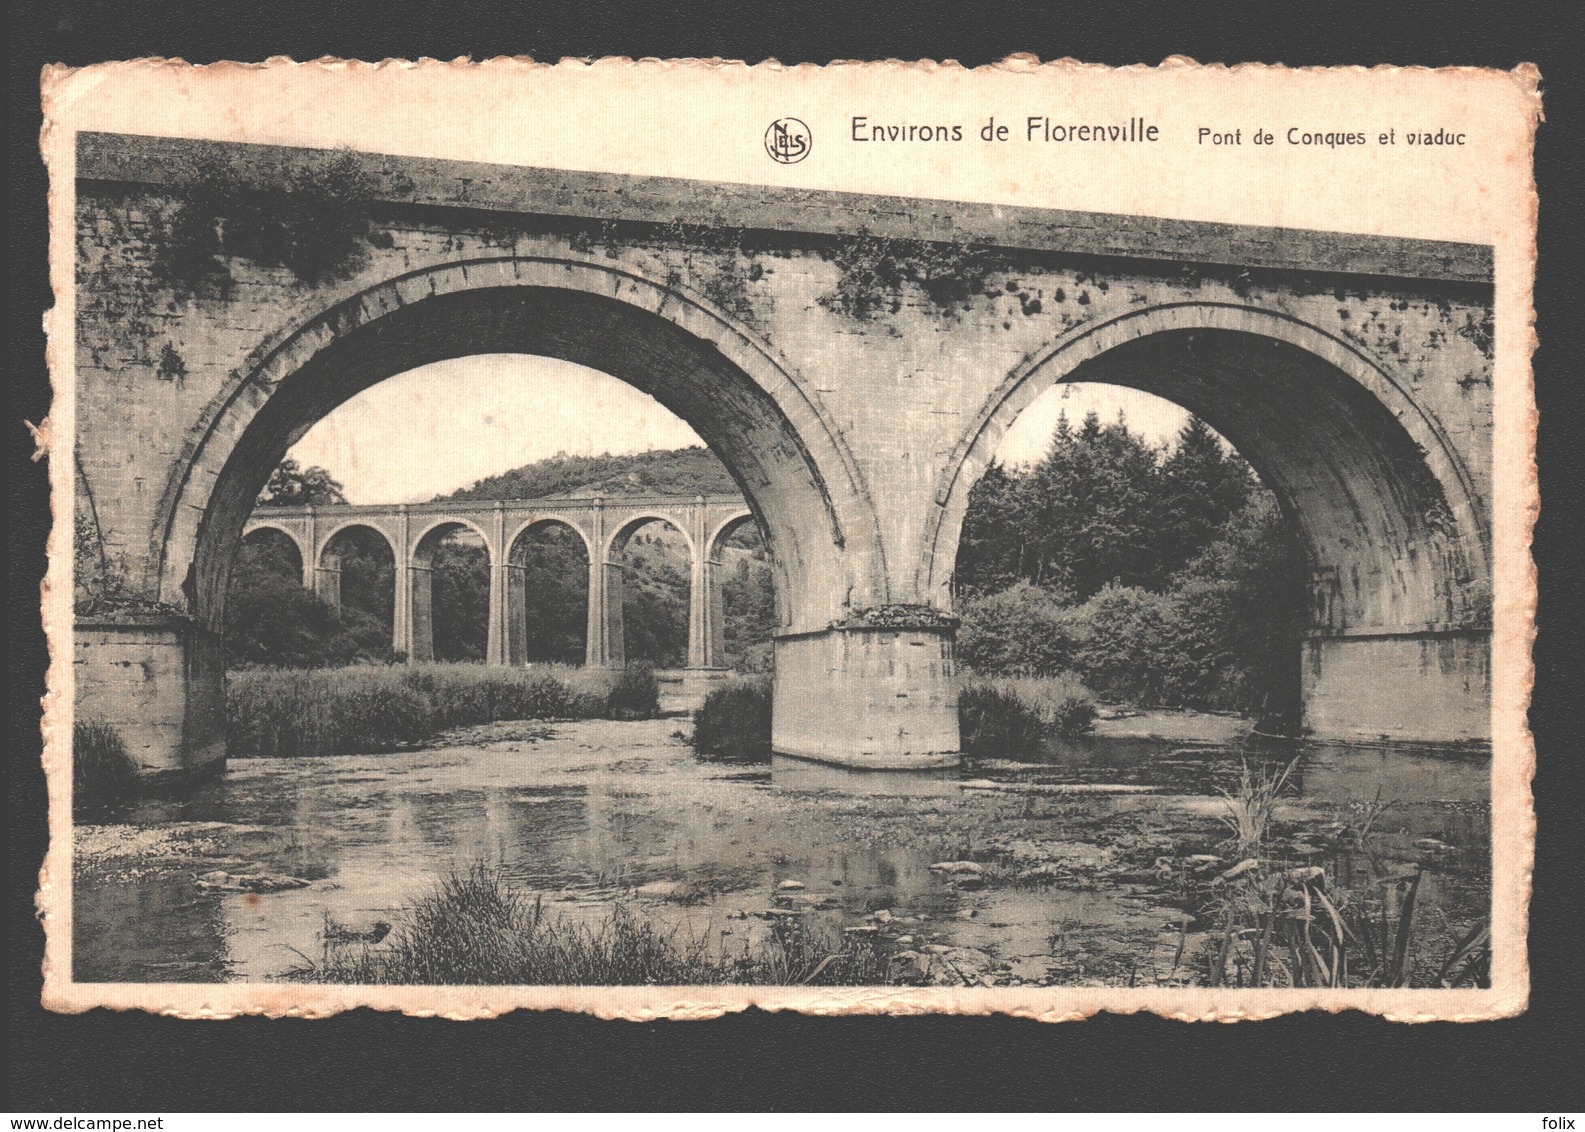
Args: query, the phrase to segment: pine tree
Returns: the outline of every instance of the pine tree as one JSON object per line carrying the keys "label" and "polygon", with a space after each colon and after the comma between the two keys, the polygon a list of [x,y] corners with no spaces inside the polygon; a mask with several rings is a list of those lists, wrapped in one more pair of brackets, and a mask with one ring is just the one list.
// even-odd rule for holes
{"label": "pine tree", "polygon": [[1162,572],[1166,577],[1175,574],[1205,550],[1232,518],[1246,506],[1256,485],[1252,474],[1242,459],[1226,450],[1219,437],[1198,417],[1192,417],[1180,432],[1161,469],[1161,489],[1154,502],[1154,518]]}
{"label": "pine tree", "polygon": [[1010,473],[1001,464],[993,462],[972,490],[960,537],[954,578],[957,590],[965,598],[1004,590],[1022,578],[1028,527],[1023,512],[1024,494],[1020,489],[1021,477]]}
{"label": "pine tree", "polygon": [[1061,416],[1048,453],[1023,482],[1024,509],[1029,528],[1025,578],[1038,585],[1065,589],[1082,601],[1109,583],[1140,584],[1156,577],[1150,506],[1159,472],[1157,452],[1129,429],[1121,413],[1115,425],[1102,425],[1096,413],[1090,412],[1076,433]]}

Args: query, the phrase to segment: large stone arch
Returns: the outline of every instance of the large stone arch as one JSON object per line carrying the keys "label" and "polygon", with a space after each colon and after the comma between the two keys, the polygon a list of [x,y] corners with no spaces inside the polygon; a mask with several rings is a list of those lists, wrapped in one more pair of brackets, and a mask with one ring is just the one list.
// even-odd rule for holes
{"label": "large stone arch", "polygon": [[312,584],[318,595],[338,610],[343,608],[345,593],[344,563],[336,541],[348,532],[361,531],[373,535],[389,554],[392,569],[390,593],[391,610],[390,616],[395,648],[394,633],[397,617],[396,608],[403,596],[397,592],[402,584],[402,555],[397,537],[368,516],[346,518],[334,523],[318,537],[315,553]]}
{"label": "large stone arch", "polygon": [[[435,661],[434,624],[433,614],[434,598],[433,576],[430,568],[434,553],[449,534],[458,530],[471,532],[481,540],[485,553],[487,576],[494,579],[502,553],[485,529],[467,517],[440,514],[426,517],[427,521],[416,527],[405,550],[407,557],[403,560],[410,563],[408,584],[411,588],[410,656],[419,661]],[[491,635],[497,631],[492,619],[486,618],[485,656],[489,656],[492,648]]]}
{"label": "large stone arch", "polygon": [[709,532],[704,550],[707,560],[717,561],[721,546],[725,540],[748,522],[758,523],[758,518],[750,511],[746,509],[719,521]]}
{"label": "large stone arch", "polygon": [[[1431,525],[1441,527],[1467,581],[1489,579],[1489,525],[1470,473],[1440,428],[1388,372],[1346,342],[1279,312],[1221,304],[1191,303],[1145,309],[1066,335],[1013,370],[980,409],[943,469],[917,567],[923,590],[939,600],[949,582],[969,493],[1014,420],[1035,398],[1058,383],[1084,381],[1127,386],[1162,396],[1200,415],[1240,450],[1300,522],[1316,549],[1317,491],[1297,481],[1296,463],[1343,452],[1364,457],[1344,474],[1341,463],[1320,470],[1334,479],[1338,496],[1326,503],[1367,505],[1360,488],[1375,492],[1381,514],[1361,516],[1378,527],[1396,519],[1398,539],[1384,538],[1373,549],[1383,555],[1402,548],[1402,535],[1425,529],[1428,508],[1436,513]],[[1316,436],[1316,430],[1342,422],[1353,431],[1329,437]]]}
{"label": "large stone arch", "polygon": [[484,527],[468,517],[459,515],[438,514],[430,517],[422,525],[415,524],[406,552],[407,560],[418,566],[427,567],[431,556],[440,539],[454,529],[466,529],[478,537],[484,545],[489,567],[494,570],[500,560],[500,550]]}
{"label": "large stone arch", "polygon": [[697,296],[612,264],[567,258],[505,257],[452,263],[411,272],[341,298],[325,311],[258,347],[205,409],[197,437],[174,468],[163,495],[151,556],[158,562],[161,599],[186,607],[201,624],[216,630],[223,616],[224,589],[238,537],[268,472],[313,424],[346,400],[390,375],[431,362],[468,354],[513,352],[555,356],[612,374],[642,389],[690,424],[723,460],[762,519],[789,588],[789,607],[805,628],[822,627],[848,606],[883,603],[888,596],[884,551],[863,476],[818,397],[751,332]]}
{"label": "large stone arch", "polygon": [[581,539],[587,560],[593,561],[595,557],[595,546],[589,531],[572,517],[556,512],[546,512],[521,522],[507,532],[504,559],[510,561],[524,536],[543,528],[555,526],[569,529]]}
{"label": "large stone arch", "polygon": [[[1197,414],[1236,446],[1278,498],[1302,536],[1312,563],[1311,585],[1327,588],[1326,622],[1313,627],[1306,650],[1306,714],[1312,726],[1331,718],[1318,691],[1324,671],[1340,672],[1335,656],[1345,642],[1355,672],[1328,696],[1362,695],[1359,683],[1397,668],[1447,676],[1465,683],[1456,695],[1434,692],[1405,678],[1403,696],[1423,695],[1399,729],[1380,711],[1367,726],[1372,735],[1435,731],[1422,714],[1455,715],[1448,738],[1480,738],[1487,724],[1485,660],[1468,663],[1462,651],[1486,649],[1490,612],[1490,532],[1487,508],[1472,475],[1439,424],[1386,368],[1347,342],[1283,313],[1233,304],[1187,303],[1147,308],[1067,334],[1014,369],[982,406],[942,470],[915,569],[918,582],[933,603],[948,609],[958,541],[971,490],[1015,418],[1039,395],[1058,383],[1084,381],[1124,386],[1159,395]],[[1336,720],[1364,719],[1368,713],[1339,710]]]}

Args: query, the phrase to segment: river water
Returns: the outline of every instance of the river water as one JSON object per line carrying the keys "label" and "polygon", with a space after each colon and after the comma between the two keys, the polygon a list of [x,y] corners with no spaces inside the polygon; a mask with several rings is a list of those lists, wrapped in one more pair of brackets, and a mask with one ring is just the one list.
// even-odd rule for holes
{"label": "river water", "polygon": [[[73,968],[79,981],[273,980],[325,954],[327,928],[356,932],[399,919],[401,908],[448,871],[486,860],[561,915],[597,919],[623,904],[728,950],[763,935],[774,915],[802,914],[831,932],[862,926],[898,948],[940,945],[982,955],[986,982],[1075,983],[1173,979],[1183,905],[1160,860],[1213,850],[1226,834],[1216,818],[1246,759],[1276,767],[1298,758],[1276,829],[1282,835],[1356,817],[1376,797],[1396,803],[1378,820],[1367,851],[1329,852],[1322,861],[1343,882],[1366,885],[1407,865],[1426,865],[1421,914],[1449,934],[1488,914],[1490,758],[1399,749],[1234,742],[1188,746],[1150,738],[1104,736],[1051,744],[1038,759],[977,761],[957,772],[864,774],[779,758],[769,766],[700,763],[683,740],[678,720],[492,725],[417,752],[323,758],[234,760],[223,775],[183,799],[145,800],[80,822],[75,842]],[[264,892],[221,891],[197,882],[216,872],[291,877],[303,886]],[[983,862],[984,878],[965,878],[930,866],[961,859]]]}

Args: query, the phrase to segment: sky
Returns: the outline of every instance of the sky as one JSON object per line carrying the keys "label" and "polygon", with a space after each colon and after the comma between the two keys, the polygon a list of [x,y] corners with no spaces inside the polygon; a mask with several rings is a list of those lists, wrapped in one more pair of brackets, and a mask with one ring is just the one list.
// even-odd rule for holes
{"label": "sky", "polygon": [[[342,483],[350,503],[421,502],[471,484],[482,478],[561,453],[572,455],[622,454],[703,444],[691,428],[646,394],[604,373],[556,359],[522,355],[480,355],[430,364],[385,380],[339,407],[315,426],[289,453],[303,466],[324,466]],[[1131,426],[1154,442],[1169,440],[1187,420],[1187,413],[1166,401],[1131,390],[1101,385],[1064,385],[1048,390],[1019,417],[998,450],[998,459],[1007,464],[1031,463],[1043,456],[1060,411],[1076,421],[1093,408],[1107,421],[1124,411]]]}

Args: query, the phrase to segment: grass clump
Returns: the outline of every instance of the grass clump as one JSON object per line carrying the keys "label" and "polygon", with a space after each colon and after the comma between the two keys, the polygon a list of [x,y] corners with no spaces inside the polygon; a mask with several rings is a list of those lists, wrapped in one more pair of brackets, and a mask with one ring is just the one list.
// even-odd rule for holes
{"label": "grass clump", "polygon": [[659,713],[653,673],[548,667],[511,669],[459,664],[391,667],[358,666],[338,669],[252,669],[230,673],[226,694],[228,749],[233,756],[309,756],[387,751],[415,744],[447,729],[506,720],[608,718],[647,718]]}
{"label": "grass clump", "polygon": [[1241,857],[1257,851],[1264,845],[1282,795],[1298,762],[1297,758],[1280,771],[1263,769],[1252,773],[1247,762],[1241,764],[1239,788],[1236,793],[1223,790],[1225,811],[1217,817],[1230,832],[1229,840],[1235,852]]}
{"label": "grass clump", "polygon": [[1096,708],[1093,696],[1076,679],[1066,675],[1054,677],[972,678],[966,681],[959,699],[960,731],[964,750],[971,754],[1031,753],[1048,736],[1070,737],[1087,732],[1095,720]]}
{"label": "grass clump", "polygon": [[1490,923],[1483,920],[1455,939],[1444,924],[1440,963],[1419,909],[1423,867],[1384,878],[1368,891],[1337,887],[1326,869],[1319,866],[1289,867],[1267,858],[1250,859],[1229,871],[1238,877],[1213,886],[1218,892],[1206,910],[1217,924],[1202,956],[1210,986],[1343,988],[1347,987],[1488,986],[1490,982]]}
{"label": "grass clump", "polygon": [[107,725],[85,721],[74,723],[72,734],[73,802],[75,808],[113,803],[129,796],[135,788],[138,767],[126,750],[119,732]]}
{"label": "grass clump", "polygon": [[762,678],[734,679],[712,690],[694,713],[694,730],[691,742],[702,758],[741,761],[769,761],[772,751],[772,693],[770,679]]}
{"label": "grass clump", "polygon": [[498,867],[479,863],[464,871],[453,872],[396,917],[398,923],[380,945],[333,947],[328,941],[323,958],[292,971],[293,978],[316,983],[402,985],[632,985],[779,984],[868,985],[886,982],[886,963],[870,942],[846,938],[830,941],[802,925],[774,925],[769,939],[738,954],[711,951],[704,939],[686,939],[619,905],[597,924],[575,923],[545,912],[541,900],[511,887]]}

